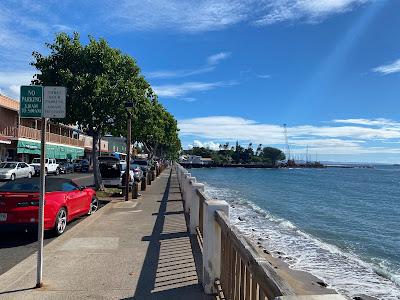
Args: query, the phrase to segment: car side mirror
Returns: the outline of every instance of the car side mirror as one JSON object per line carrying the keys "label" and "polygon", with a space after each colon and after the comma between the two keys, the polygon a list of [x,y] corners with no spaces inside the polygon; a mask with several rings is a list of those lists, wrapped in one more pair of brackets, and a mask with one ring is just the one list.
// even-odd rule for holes
{"label": "car side mirror", "polygon": [[83,186],[78,186],[78,188],[81,192],[82,191],[87,187]]}

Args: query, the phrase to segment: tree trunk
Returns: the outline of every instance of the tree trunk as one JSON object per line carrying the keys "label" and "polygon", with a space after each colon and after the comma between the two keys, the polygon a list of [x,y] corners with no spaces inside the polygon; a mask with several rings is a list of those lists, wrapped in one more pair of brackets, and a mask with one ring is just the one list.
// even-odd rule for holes
{"label": "tree trunk", "polygon": [[102,184],[100,171],[99,169],[98,154],[99,136],[99,132],[97,131],[93,131],[93,135],[92,152],[92,157],[93,171],[94,179],[95,189],[98,190],[103,188]]}

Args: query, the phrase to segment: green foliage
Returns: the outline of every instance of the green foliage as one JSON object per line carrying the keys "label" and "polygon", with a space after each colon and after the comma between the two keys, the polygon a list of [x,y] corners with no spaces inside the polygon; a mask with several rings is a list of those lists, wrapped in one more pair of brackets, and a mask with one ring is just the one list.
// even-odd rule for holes
{"label": "green foliage", "polygon": [[272,165],[276,165],[276,162],[279,160],[284,160],[285,158],[285,154],[279,149],[271,147],[264,147],[260,155],[263,159],[263,160],[268,162],[272,164]]}
{"label": "green foliage", "polygon": [[[133,110],[133,140],[144,144],[147,151],[154,155],[157,150],[164,156],[177,157],[181,147],[178,135],[178,130],[176,121],[158,101],[150,85],[142,76],[135,60],[117,49],[111,48],[104,39],[97,40],[89,36],[89,42],[85,46],[81,43],[79,33],[74,33],[72,37],[65,33],[59,33],[56,37],[54,42],[45,44],[50,51],[49,55],[43,55],[37,52],[33,53],[34,60],[31,64],[39,71],[32,83],[50,86],[65,86],[67,90],[67,115],[63,123],[77,125],[89,134],[93,135],[93,154],[97,152],[95,143],[101,135],[108,133],[126,136],[126,122],[128,113],[125,107],[125,102],[132,101],[136,104]],[[93,162],[97,162],[96,153]]]}
{"label": "green foliage", "polygon": [[255,152],[252,143],[249,144],[247,148],[240,146],[238,142],[237,142],[235,147],[229,148],[229,143],[220,146],[218,150],[212,150],[207,148],[199,147],[193,147],[192,149],[184,151],[184,154],[194,155],[201,156],[205,158],[211,157],[214,163],[220,165],[233,163],[248,164],[262,164],[271,165],[275,166],[278,160],[285,160],[285,156],[283,152],[279,149],[271,147],[264,147],[263,149],[260,143]]}

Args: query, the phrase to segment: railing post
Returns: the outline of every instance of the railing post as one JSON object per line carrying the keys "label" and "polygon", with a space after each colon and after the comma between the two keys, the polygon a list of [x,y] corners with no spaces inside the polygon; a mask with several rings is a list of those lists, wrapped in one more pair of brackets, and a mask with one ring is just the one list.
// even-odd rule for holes
{"label": "railing post", "polygon": [[196,234],[196,229],[199,225],[199,216],[200,202],[200,198],[198,194],[197,195],[197,190],[204,192],[204,184],[198,183],[193,183],[192,186],[192,196],[190,208],[190,223],[189,227],[191,235],[192,234]]}
{"label": "railing post", "polygon": [[183,173],[182,180],[182,184],[181,188],[182,196],[183,200],[186,201],[185,194],[187,186],[186,187],[187,178],[191,176],[191,174],[186,171]]}
{"label": "railing post", "polygon": [[188,176],[190,177],[187,177],[184,184],[185,184],[185,190],[183,196],[185,204],[185,211],[187,214],[190,210],[192,197],[193,190],[192,192],[192,183],[196,183],[196,178],[194,177]]}
{"label": "railing post", "polygon": [[218,200],[208,200],[204,202],[203,229],[203,287],[206,294],[213,294],[217,292],[214,283],[217,278],[220,278],[221,268],[221,228],[215,220],[215,212],[219,210],[225,213],[229,218],[229,205],[226,201]]}

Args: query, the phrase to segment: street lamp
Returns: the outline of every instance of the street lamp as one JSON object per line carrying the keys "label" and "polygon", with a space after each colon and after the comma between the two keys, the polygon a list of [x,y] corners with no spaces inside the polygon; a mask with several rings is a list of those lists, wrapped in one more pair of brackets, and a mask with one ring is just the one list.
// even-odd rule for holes
{"label": "street lamp", "polygon": [[126,160],[125,181],[125,201],[129,201],[129,197],[130,169],[130,158],[131,138],[131,126],[132,114],[129,109],[134,107],[134,102],[132,101],[128,101],[125,103],[125,107],[127,111],[127,156]]}

